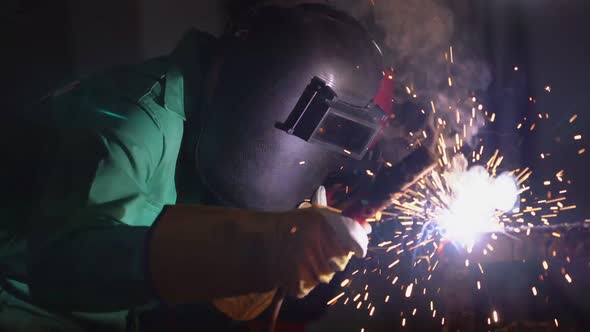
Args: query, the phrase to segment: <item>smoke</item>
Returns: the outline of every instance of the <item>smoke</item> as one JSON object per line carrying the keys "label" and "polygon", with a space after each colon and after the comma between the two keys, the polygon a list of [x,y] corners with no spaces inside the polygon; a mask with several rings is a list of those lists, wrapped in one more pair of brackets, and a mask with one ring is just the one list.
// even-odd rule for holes
{"label": "smoke", "polygon": [[[386,64],[394,68],[397,84],[400,89],[396,93],[396,113],[425,111],[421,119],[421,128],[411,128],[424,130],[432,138],[437,137],[442,133],[451,144],[456,133],[465,134],[464,143],[470,144],[484,122],[484,109],[480,110],[479,100],[473,101],[472,97],[479,91],[485,91],[491,82],[490,70],[477,51],[481,49],[478,44],[481,37],[467,18],[472,17],[473,1],[453,0],[333,0],[329,3],[347,12],[366,24],[372,34],[378,36],[384,49]],[[400,136],[390,131],[400,129],[394,127],[387,133],[385,138]],[[476,114],[470,125],[463,129],[464,122],[472,117]],[[443,120],[446,127],[444,131],[437,125]],[[416,115],[400,114],[402,118],[412,118]],[[398,105],[413,104],[413,110]],[[436,114],[432,112],[431,100],[435,104]],[[458,111],[462,121],[456,121]]]}

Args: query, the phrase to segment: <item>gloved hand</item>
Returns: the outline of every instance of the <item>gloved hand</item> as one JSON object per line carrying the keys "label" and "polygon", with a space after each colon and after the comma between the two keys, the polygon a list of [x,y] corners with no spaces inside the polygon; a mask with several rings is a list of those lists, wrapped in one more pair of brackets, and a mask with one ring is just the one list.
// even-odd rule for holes
{"label": "gloved hand", "polygon": [[365,229],[357,222],[349,218],[343,217],[340,213],[325,207],[314,206],[303,210],[311,212],[319,217],[293,220],[290,237],[286,243],[285,254],[294,266],[290,267],[284,267],[287,278],[287,283],[285,287],[290,294],[300,298],[306,295],[320,283],[329,283],[336,271],[343,271],[353,254],[363,258],[366,254],[368,242],[367,234],[371,229]]}
{"label": "gloved hand", "polygon": [[179,304],[254,293],[263,293],[281,287],[298,296],[305,296],[318,282],[328,282],[335,271],[343,270],[352,252],[361,257],[365,255],[368,243],[367,231],[355,221],[327,208],[314,207],[283,212],[264,212],[224,208],[187,205],[175,205],[166,207],[153,227],[147,240],[148,272],[156,294],[163,300],[171,304]]}
{"label": "gloved hand", "polygon": [[328,208],[327,204],[326,189],[321,185],[314,193],[310,202],[302,202],[297,208],[309,208],[314,206],[324,208],[319,210],[333,230],[337,238],[342,243],[350,241],[348,246],[352,248],[356,247],[356,250],[349,251],[340,256],[335,256],[327,260],[331,268],[320,273],[315,280],[312,278],[301,279],[297,285],[288,290],[295,296],[301,298],[308,294],[320,283],[329,283],[337,271],[343,271],[354,253],[361,257],[365,256],[368,243],[368,239],[366,234],[370,234],[371,230],[370,226],[366,224],[365,228],[359,228],[359,224],[353,220],[342,216],[338,213]]}
{"label": "gloved hand", "polygon": [[[234,320],[241,321],[248,321],[257,317],[271,304],[277,290],[273,289],[272,291],[263,293],[252,293],[244,295],[229,297],[214,299],[213,304],[218,310]],[[327,200],[325,188],[321,185],[313,194],[310,202],[306,201],[299,204],[298,208],[308,208],[314,206],[327,207]],[[293,290],[296,294],[305,295],[309,293],[318,283],[308,281]],[[319,281],[329,282],[335,273],[319,276]],[[347,255],[342,261],[348,262],[350,255]]]}

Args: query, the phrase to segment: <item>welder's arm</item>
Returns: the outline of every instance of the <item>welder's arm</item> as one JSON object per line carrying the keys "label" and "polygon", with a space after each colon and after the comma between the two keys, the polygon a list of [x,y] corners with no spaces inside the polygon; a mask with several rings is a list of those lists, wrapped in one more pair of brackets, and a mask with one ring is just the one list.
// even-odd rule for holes
{"label": "welder's arm", "polygon": [[160,298],[171,305],[215,298],[266,292],[280,287],[297,296],[305,296],[319,282],[329,282],[334,272],[343,270],[347,262],[351,251],[360,256],[365,256],[368,242],[367,231],[355,221],[325,209],[311,208],[275,213],[213,207],[179,205],[167,207],[153,227],[148,242],[149,271],[154,288]]}
{"label": "welder's arm", "polygon": [[145,126],[136,119],[129,124],[141,125],[147,137],[152,137],[153,141],[147,141],[140,135],[127,135],[125,130],[98,135],[77,134],[65,135],[58,146],[51,150],[52,157],[46,166],[45,182],[44,197],[32,216],[27,259],[28,281],[33,301],[48,307],[72,311],[114,311],[148,303],[153,297],[144,274],[144,245],[149,226],[156,218],[160,210],[146,199],[147,182],[160,157],[162,138],[147,117]]}

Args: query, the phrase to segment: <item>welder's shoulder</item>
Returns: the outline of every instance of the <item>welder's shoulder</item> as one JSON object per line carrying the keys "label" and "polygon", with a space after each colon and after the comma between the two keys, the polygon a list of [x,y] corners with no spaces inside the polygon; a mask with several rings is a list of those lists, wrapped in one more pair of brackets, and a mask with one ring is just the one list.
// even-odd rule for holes
{"label": "welder's shoulder", "polygon": [[166,76],[170,69],[170,65],[165,58],[159,58],[135,65],[118,66],[82,80],[67,84],[62,90],[51,96],[52,112],[60,127],[74,127],[78,130],[86,130],[109,136],[113,135],[123,141],[130,139],[136,144],[140,144],[154,152],[154,158],[161,158],[164,147],[164,141],[179,141],[182,133],[183,121],[181,116],[169,108],[164,102],[164,95],[166,83]]}
{"label": "welder's shoulder", "polygon": [[[147,114],[158,128],[164,130],[169,125],[178,123],[170,120],[179,117],[179,112],[170,109],[166,103],[165,93],[169,92],[168,82],[172,66],[166,57],[149,60],[140,64],[117,66],[80,82],[80,94],[94,107],[111,107],[120,111],[123,116],[138,112]],[[182,93],[179,98],[183,98]]]}

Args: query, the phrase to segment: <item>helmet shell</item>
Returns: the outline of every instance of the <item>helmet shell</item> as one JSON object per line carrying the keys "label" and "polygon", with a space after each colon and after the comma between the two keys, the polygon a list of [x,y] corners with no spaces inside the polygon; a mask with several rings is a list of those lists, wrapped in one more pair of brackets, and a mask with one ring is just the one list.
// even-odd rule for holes
{"label": "helmet shell", "polygon": [[203,118],[203,126],[196,152],[196,165],[206,185],[219,199],[232,206],[272,211],[290,209],[320,185],[329,172],[338,166],[339,155],[277,129],[276,124],[286,120],[302,93],[313,77],[318,77],[334,90],[340,100],[361,107],[369,104],[374,98],[381,83],[383,66],[381,52],[364,28],[352,17],[324,5],[301,5],[292,8],[274,7],[260,7],[253,10],[235,24],[223,39],[223,57],[209,109]]}

